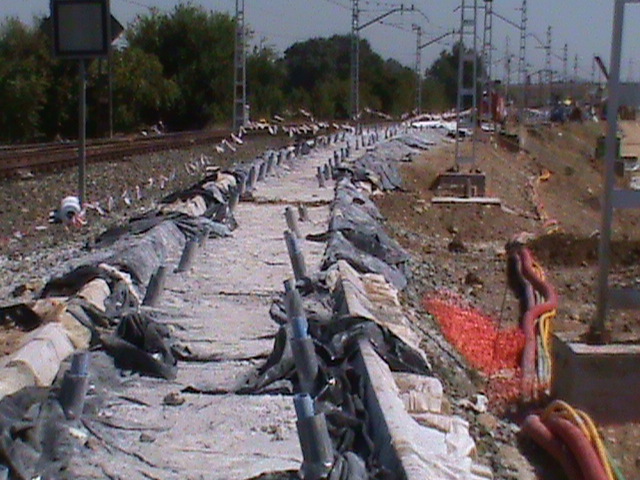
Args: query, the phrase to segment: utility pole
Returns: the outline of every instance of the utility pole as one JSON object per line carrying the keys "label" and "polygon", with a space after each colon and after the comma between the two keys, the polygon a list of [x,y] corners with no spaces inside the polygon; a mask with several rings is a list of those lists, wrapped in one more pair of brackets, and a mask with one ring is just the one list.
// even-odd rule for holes
{"label": "utility pole", "polygon": [[568,67],[568,45],[569,44],[565,43],[563,51],[563,80],[562,80],[564,85],[565,95],[570,90],[569,86]]}
{"label": "utility pole", "polygon": [[489,118],[491,118],[493,110],[492,81],[492,54],[493,44],[492,40],[493,12],[493,0],[485,0],[485,10],[483,32],[482,56],[483,60],[483,83],[482,88],[484,97],[484,91],[487,91],[487,105]]}
{"label": "utility pole", "polygon": [[360,65],[359,64],[360,36],[359,19],[360,15],[359,0],[352,0],[352,19],[351,42],[351,116],[352,120],[357,122],[359,118],[360,107],[359,88]]}
{"label": "utility pole", "polygon": [[576,53],[574,58],[573,75],[573,92],[572,96],[574,97],[574,101],[576,100],[578,93],[578,78],[579,62],[579,58],[577,54]]}
{"label": "utility pole", "polygon": [[422,98],[423,86],[422,82],[421,51],[425,48],[438,42],[451,35],[456,35],[456,30],[449,31],[434,38],[428,40],[424,43],[421,42],[423,31],[421,27],[414,25],[413,27],[417,32],[417,36],[416,69],[416,76],[418,82],[416,96],[417,109],[418,114],[422,114]]}
{"label": "utility pole", "polygon": [[351,58],[351,112],[352,120],[356,122],[359,120],[360,104],[359,84],[360,82],[360,31],[373,24],[378,22],[396,12],[415,11],[415,6],[406,7],[402,4],[389,10],[373,19],[361,24],[360,19],[361,10],[359,5],[361,0],[352,0]]}
{"label": "utility pole", "polygon": [[506,45],[505,52],[505,101],[508,106],[510,85],[511,81],[511,59],[510,42],[510,38],[507,34],[505,45]]}
{"label": "utility pole", "polygon": [[[477,97],[478,51],[477,47],[478,39],[477,34],[478,0],[461,0],[460,14],[459,49],[458,80],[456,119],[455,163],[458,168],[464,165],[473,166],[476,162],[477,137],[478,104]],[[460,145],[462,141],[461,134],[462,128],[471,133],[472,139],[472,156],[462,156],[460,149]],[[470,106],[470,114],[467,120],[462,119],[462,112]],[[473,47],[467,50],[469,44]]]}
{"label": "utility pole", "polygon": [[246,104],[246,41],[245,18],[245,0],[236,0],[236,28],[235,45],[234,68],[234,100],[233,127],[236,132],[239,131],[240,127],[244,126],[247,120]]}
{"label": "utility pole", "polygon": [[553,75],[551,67],[552,38],[552,27],[548,25],[547,32],[547,43],[545,48],[546,52],[546,62],[545,60],[547,77],[548,91],[548,95],[547,100],[549,105],[551,105],[552,95]]}
{"label": "utility pole", "polygon": [[416,115],[421,115],[422,111],[422,74],[421,57],[422,31],[422,27],[418,25],[414,25],[413,27],[416,32],[417,41],[416,46],[415,70],[417,86],[416,87]]}
{"label": "utility pole", "polygon": [[521,12],[520,37],[518,67],[518,82],[522,91],[522,98],[520,104],[520,112],[519,119],[522,124],[524,121],[524,111],[527,107],[527,66],[526,61],[527,39],[527,25],[528,21],[527,0],[522,0]]}

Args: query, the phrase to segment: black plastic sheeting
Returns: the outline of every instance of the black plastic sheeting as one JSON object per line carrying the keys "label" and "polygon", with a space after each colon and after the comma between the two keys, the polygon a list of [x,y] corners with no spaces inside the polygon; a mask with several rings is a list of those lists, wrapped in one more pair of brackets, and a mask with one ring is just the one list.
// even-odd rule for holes
{"label": "black plastic sheeting", "polygon": [[[31,480],[38,477],[44,480],[76,480],[77,478],[69,469],[69,463],[76,450],[84,448],[70,430],[78,427],[78,420],[67,420],[58,401],[63,375],[60,373],[52,388],[36,387],[25,388],[14,394],[6,397],[0,401],[0,463],[9,467],[11,480]],[[88,420],[96,421],[98,413],[106,397],[120,391],[127,378],[121,376],[113,368],[111,359],[103,352],[90,352],[89,375],[92,387],[87,396],[83,416],[79,421],[90,431]],[[62,365],[61,372],[66,370],[70,365],[70,360]]]}
{"label": "black plastic sheeting", "polygon": [[[345,260],[360,273],[376,273],[381,274],[400,291],[407,286],[408,263],[409,257],[399,244],[386,233],[381,224],[382,216],[373,202],[356,189],[350,178],[344,177],[338,182],[336,198],[332,206],[332,215],[329,228],[329,239],[323,263],[324,270],[339,260]],[[386,161],[387,165],[386,169],[395,168],[390,162]],[[376,160],[375,164],[382,163]]]}
{"label": "black plastic sheeting", "polygon": [[52,389],[37,387],[29,387],[0,401],[0,464],[4,464],[10,468],[11,478],[18,480],[31,480],[38,477],[45,479],[62,479],[67,459],[73,448],[74,442],[69,431],[69,424]]}
{"label": "black plastic sheeting", "polygon": [[[354,366],[358,340],[365,336],[392,370],[420,374],[430,374],[430,369],[423,356],[413,350],[387,329],[367,319],[343,315],[341,292],[336,291],[334,298],[330,295],[327,283],[338,260],[345,260],[360,273],[380,273],[399,290],[407,286],[406,267],[409,257],[399,244],[385,233],[381,226],[382,216],[373,202],[355,186],[355,182],[367,181],[387,190],[398,189],[401,183],[394,160],[379,159],[374,152],[355,162],[355,167],[341,169],[342,177],[337,184],[328,234],[320,236],[328,241],[321,272],[298,286],[303,298],[303,303],[320,368],[315,382],[314,395],[316,412],[325,414],[335,453],[335,461],[328,478],[334,480],[398,479],[399,473],[388,470],[377,461],[365,404],[365,381]],[[273,351],[265,363],[239,388],[238,393],[255,394],[275,393],[290,394],[300,391],[290,341],[292,335],[284,305],[284,299],[272,303],[271,316],[281,326],[275,339]]]}
{"label": "black plastic sheeting", "polygon": [[[58,296],[71,297],[68,302],[68,312],[91,331],[91,349],[102,349],[113,358],[113,363],[117,368],[159,378],[174,379],[177,373],[177,362],[173,352],[169,330],[140,309],[140,301],[152,275],[169,257],[178,255],[188,239],[201,238],[207,231],[211,237],[229,236],[237,224],[228,206],[233,189],[223,192],[213,183],[217,178],[213,175],[184,191],[167,197],[162,201],[166,204],[178,199],[184,200],[201,194],[207,206],[205,215],[197,218],[179,213],[163,213],[156,211],[131,220],[127,225],[110,229],[89,246],[94,251],[93,260],[49,281],[41,293],[42,298]],[[20,480],[69,478],[65,472],[67,461],[77,441],[70,437],[69,428],[72,424],[66,420],[57,398],[58,386],[51,388],[26,388],[0,401],[0,463],[10,467],[10,478]],[[106,280],[111,292],[105,302],[106,311],[101,311],[76,295],[85,285],[98,278]],[[24,312],[11,310],[3,313],[8,323]],[[237,173],[235,178],[242,178],[243,173]],[[102,369],[114,367],[102,365]]]}

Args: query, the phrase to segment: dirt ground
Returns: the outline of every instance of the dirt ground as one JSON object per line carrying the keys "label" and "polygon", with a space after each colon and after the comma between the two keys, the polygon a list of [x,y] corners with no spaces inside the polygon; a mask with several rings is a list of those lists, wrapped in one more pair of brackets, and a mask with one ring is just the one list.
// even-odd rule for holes
{"label": "dirt ground", "polygon": [[[438,175],[454,165],[454,146],[450,144],[429,152],[402,168],[406,191],[378,197],[377,202],[388,221],[388,228],[418,260],[418,269],[428,270],[428,275],[419,275],[423,295],[441,287],[458,292],[480,310],[494,319],[503,327],[516,326],[518,322],[518,303],[506,285],[506,261],[504,247],[507,241],[526,232],[531,239],[529,245],[559,294],[560,306],[554,326],[556,330],[585,333],[595,313],[595,284],[602,175],[601,163],[594,156],[597,137],[603,133],[603,126],[597,124],[573,125],[529,127],[525,137],[525,153],[515,153],[484,139],[479,146],[477,167],[487,174],[487,196],[501,198],[501,206],[475,205],[433,205],[430,200],[436,195],[431,188]],[[630,286],[640,282],[640,213],[626,210],[615,218],[612,284]],[[636,478],[640,463],[640,424],[605,428],[604,432],[609,447],[629,478]],[[640,342],[640,321],[635,313],[612,312],[608,325],[615,341]],[[470,144],[462,147],[470,151]]]}

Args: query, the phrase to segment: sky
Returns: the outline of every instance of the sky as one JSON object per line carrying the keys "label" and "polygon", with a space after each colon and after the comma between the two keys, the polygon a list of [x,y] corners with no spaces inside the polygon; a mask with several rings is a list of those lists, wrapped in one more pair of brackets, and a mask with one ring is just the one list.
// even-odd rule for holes
{"label": "sky", "polygon": [[[545,42],[548,25],[552,27],[552,69],[561,77],[564,69],[562,60],[564,45],[568,44],[569,76],[573,74],[575,56],[578,55],[578,75],[584,79],[591,79],[593,54],[601,55],[607,66],[609,61],[614,0],[528,0],[528,28],[527,61],[532,72],[544,68],[545,53],[539,42]],[[349,33],[351,22],[350,0],[245,0],[247,22],[254,32],[254,43],[263,43],[283,52],[292,43],[314,37]],[[412,30],[412,24],[418,24],[423,28],[425,41],[451,29],[459,27],[460,15],[454,11],[460,4],[460,0],[407,0],[405,6],[414,5],[419,13],[394,14],[383,21],[366,28],[361,33],[384,58],[393,58],[408,66],[414,67],[416,54],[416,35]],[[640,5],[630,4],[627,9],[622,69],[622,80],[640,80],[640,59],[632,53],[640,51]],[[507,38],[509,39],[514,79],[516,70],[519,41],[519,30],[494,16],[493,41],[493,70],[495,78],[504,78]],[[111,0],[111,12],[124,24],[133,21],[137,15],[147,13],[149,6],[170,11],[180,0]],[[15,16],[29,23],[34,15],[49,14],[49,0],[0,0],[0,18]],[[361,0],[361,24],[402,3],[393,0]],[[521,0],[494,0],[494,11],[519,25]],[[436,59],[441,50],[451,46],[451,39],[422,49],[422,64],[425,69]],[[207,9],[234,13],[235,0],[191,0]],[[482,16],[480,16],[478,34],[482,36]],[[473,0],[466,0],[468,4],[473,4]],[[483,6],[484,2],[479,0],[478,5]]]}

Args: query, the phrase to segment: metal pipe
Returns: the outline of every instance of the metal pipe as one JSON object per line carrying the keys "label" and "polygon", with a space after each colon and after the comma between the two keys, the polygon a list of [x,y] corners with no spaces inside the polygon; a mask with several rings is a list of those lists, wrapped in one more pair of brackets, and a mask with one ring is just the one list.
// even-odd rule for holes
{"label": "metal pipe", "polygon": [[247,190],[250,191],[254,190],[257,179],[257,170],[255,165],[252,165],[249,171],[248,183],[246,187]]}
{"label": "metal pipe", "polygon": [[177,268],[176,269],[176,273],[181,273],[185,272],[190,269],[194,258],[197,251],[198,240],[194,238],[186,242],[184,249]]}
{"label": "metal pipe", "polygon": [[286,293],[289,300],[288,306],[289,306],[288,318],[292,328],[293,334],[293,338],[298,339],[303,339],[308,337],[308,323],[304,309],[302,297],[294,284],[292,289],[290,284],[285,287],[290,289]]}
{"label": "metal pipe", "polygon": [[151,277],[142,304],[146,306],[155,307],[160,297],[165,285],[167,269],[165,265],[161,265]]}
{"label": "metal pipe", "polygon": [[292,314],[292,292],[296,287],[294,279],[288,279],[284,281],[284,289],[285,293],[284,300],[285,310],[288,319]]}
{"label": "metal pipe", "polygon": [[64,374],[62,385],[59,396],[59,400],[66,418],[70,420],[79,418],[82,414],[88,388],[89,353],[85,352],[78,352],[73,355],[71,368]]}
{"label": "metal pipe", "polygon": [[275,170],[276,160],[276,155],[273,151],[269,157],[267,170],[267,174],[271,175],[273,174]]}
{"label": "metal pipe", "polygon": [[307,480],[318,480],[326,477],[330,471],[333,464],[334,455],[333,448],[324,414],[312,414],[313,402],[310,396],[306,395],[302,395],[294,397],[294,404],[298,418],[296,422],[300,444],[303,455],[303,477]]}
{"label": "metal pipe", "polygon": [[299,204],[298,207],[299,220],[302,222],[305,222],[309,220],[308,214],[308,210],[306,206],[307,205]]}
{"label": "metal pipe", "polygon": [[331,173],[331,169],[328,164],[325,164],[323,169],[323,173],[325,180],[330,180],[332,177]]}
{"label": "metal pipe", "polygon": [[312,338],[307,335],[306,331],[303,333],[307,336],[303,338],[296,338],[295,336],[302,332],[295,329],[303,328],[301,324],[291,323],[294,330],[294,336],[291,340],[290,343],[295,365],[300,391],[305,393],[316,394],[316,380],[319,370],[318,359],[316,355],[314,342]]}
{"label": "metal pipe", "polygon": [[90,362],[90,354],[86,351],[82,351],[80,352],[76,352],[72,357],[72,363],[70,369],[71,373],[78,375],[88,375],[88,373]]}
{"label": "metal pipe", "polygon": [[311,418],[315,415],[314,406],[313,400],[309,394],[296,394],[294,397],[294,406],[297,418],[300,420],[304,419]]}
{"label": "metal pipe", "polygon": [[260,161],[258,168],[258,175],[257,180],[260,181],[264,181],[267,167],[266,162],[262,161]]}
{"label": "metal pipe", "polygon": [[290,231],[285,231],[284,234],[287,247],[295,279],[298,281],[305,279],[307,277],[305,261],[297,239]]}
{"label": "metal pipe", "polygon": [[78,196],[81,207],[83,206],[86,199],[86,114],[87,110],[86,105],[87,77],[85,60],[81,59],[79,62],[79,117],[78,164]]}
{"label": "metal pipe", "polygon": [[290,231],[293,232],[298,239],[302,239],[302,235],[300,231],[297,218],[294,209],[288,205],[285,210],[285,217],[287,225]]}
{"label": "metal pipe", "polygon": [[239,189],[235,188],[233,188],[231,193],[229,201],[229,209],[232,213],[233,212],[239,203],[240,195]]}
{"label": "metal pipe", "polygon": [[324,176],[322,169],[322,167],[317,167],[317,172],[316,176],[318,180],[319,186],[321,188],[325,188],[326,186]]}
{"label": "metal pipe", "polygon": [[615,186],[615,163],[617,159],[617,120],[620,103],[620,79],[621,57],[624,21],[625,0],[615,0],[612,40],[610,75],[608,85],[609,97],[607,107],[607,118],[608,126],[605,144],[605,182],[603,190],[602,213],[599,249],[599,265],[597,289],[597,313],[590,326],[590,335],[594,341],[602,341],[606,331],[606,320],[609,308],[609,286],[608,277],[611,266],[611,240],[613,213],[613,201],[612,197]]}

